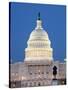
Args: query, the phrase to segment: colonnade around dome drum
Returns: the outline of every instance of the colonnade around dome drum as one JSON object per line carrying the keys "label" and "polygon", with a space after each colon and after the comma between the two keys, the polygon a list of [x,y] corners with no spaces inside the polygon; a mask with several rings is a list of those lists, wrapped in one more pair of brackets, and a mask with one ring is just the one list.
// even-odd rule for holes
{"label": "colonnade around dome drum", "polygon": [[37,56],[39,58],[43,58],[41,59],[45,58],[43,59],[49,59],[47,58],[52,59],[51,56],[52,58],[52,51],[50,50],[48,50],[44,48],[35,48],[33,49],[27,50],[26,53],[26,58],[35,58],[36,60]]}

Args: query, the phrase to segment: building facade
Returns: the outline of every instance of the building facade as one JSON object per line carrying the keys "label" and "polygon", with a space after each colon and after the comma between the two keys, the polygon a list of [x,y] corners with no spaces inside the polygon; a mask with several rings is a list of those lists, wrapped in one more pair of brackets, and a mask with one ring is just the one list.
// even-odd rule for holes
{"label": "building facade", "polygon": [[40,18],[40,12],[38,15],[37,24],[35,30],[32,31],[27,42],[27,48],[25,48],[25,57],[24,62],[20,62],[13,64],[10,65],[11,69],[10,67],[10,87],[23,87],[38,86],[42,86],[55,85],[59,85],[66,84],[66,62],[60,62],[60,60],[58,60],[54,61],[53,56],[53,48],[51,46],[51,42],[49,38],[48,33],[43,29],[42,24],[42,20]]}

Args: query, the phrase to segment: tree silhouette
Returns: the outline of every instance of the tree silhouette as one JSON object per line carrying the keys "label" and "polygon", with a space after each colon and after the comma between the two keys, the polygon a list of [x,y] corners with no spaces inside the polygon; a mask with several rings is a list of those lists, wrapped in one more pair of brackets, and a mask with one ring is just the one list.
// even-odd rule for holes
{"label": "tree silhouette", "polygon": [[57,71],[57,67],[55,65],[53,68],[53,74],[55,79],[56,79]]}

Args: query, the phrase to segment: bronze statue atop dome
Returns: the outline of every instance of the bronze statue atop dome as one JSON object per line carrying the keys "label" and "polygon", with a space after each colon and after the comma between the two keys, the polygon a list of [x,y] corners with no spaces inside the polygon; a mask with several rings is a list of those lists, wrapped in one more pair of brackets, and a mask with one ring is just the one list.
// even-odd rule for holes
{"label": "bronze statue atop dome", "polygon": [[41,20],[40,15],[40,11],[38,14],[38,20]]}

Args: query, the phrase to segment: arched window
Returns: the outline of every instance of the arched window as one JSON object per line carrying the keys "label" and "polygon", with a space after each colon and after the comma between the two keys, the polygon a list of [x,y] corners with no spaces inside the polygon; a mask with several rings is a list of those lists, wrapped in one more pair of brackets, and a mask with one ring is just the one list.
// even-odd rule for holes
{"label": "arched window", "polygon": [[41,85],[39,81],[38,86],[42,86]]}

